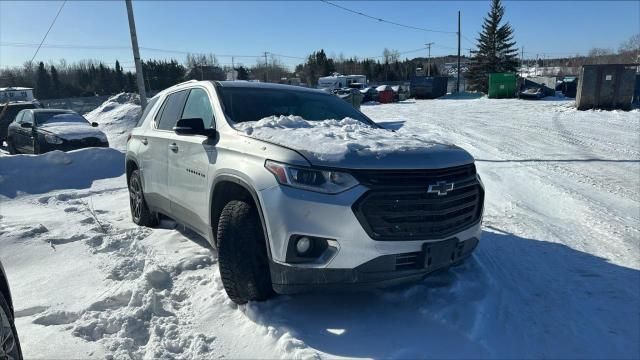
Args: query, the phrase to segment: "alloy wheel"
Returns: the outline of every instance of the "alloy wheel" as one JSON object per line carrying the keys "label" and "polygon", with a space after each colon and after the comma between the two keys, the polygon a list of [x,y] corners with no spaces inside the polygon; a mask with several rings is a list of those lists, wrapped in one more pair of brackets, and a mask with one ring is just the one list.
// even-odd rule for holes
{"label": "alloy wheel", "polygon": [[132,215],[136,221],[140,219],[143,205],[143,198],[142,189],[138,177],[133,177],[130,182],[129,192],[130,194],[130,203]]}
{"label": "alloy wheel", "polygon": [[17,354],[16,339],[10,322],[7,314],[0,307],[0,359],[7,359],[12,360],[17,359]]}

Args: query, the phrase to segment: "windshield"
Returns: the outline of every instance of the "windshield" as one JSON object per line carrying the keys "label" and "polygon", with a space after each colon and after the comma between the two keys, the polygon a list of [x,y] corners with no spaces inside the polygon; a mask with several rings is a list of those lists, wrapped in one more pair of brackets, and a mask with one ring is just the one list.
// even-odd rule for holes
{"label": "windshield", "polygon": [[334,95],[304,91],[261,88],[219,87],[218,89],[225,112],[231,121],[238,123],[253,121],[257,121],[270,116],[299,116],[308,121],[319,121],[333,119],[353,118],[369,125],[377,127],[374,123],[348,103]]}
{"label": "windshield", "polygon": [[88,124],[89,122],[82,116],[76,113],[58,112],[38,112],[34,114],[36,123],[38,125],[57,123],[73,123]]}

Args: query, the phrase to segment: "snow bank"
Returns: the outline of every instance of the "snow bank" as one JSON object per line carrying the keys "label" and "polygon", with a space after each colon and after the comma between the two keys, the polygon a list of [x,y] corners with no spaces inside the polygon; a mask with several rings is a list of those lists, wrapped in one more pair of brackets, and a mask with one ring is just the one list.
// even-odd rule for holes
{"label": "snow bank", "polygon": [[0,157],[0,195],[13,198],[21,193],[38,194],[57,189],[76,189],[89,188],[94,180],[120,176],[124,171],[124,155],[119,151],[108,148],[87,148],[66,153],[61,151],[55,151],[40,155],[20,155]]}
{"label": "snow bank", "polygon": [[141,108],[139,104],[139,98],[137,94],[125,93],[120,93],[110,98],[101,105],[92,111],[84,115],[89,121],[99,123],[99,129],[106,133],[109,142],[111,147],[120,150],[126,149],[126,139],[131,130],[136,124]]}
{"label": "snow bank", "polygon": [[241,123],[236,125],[237,129],[243,131],[246,135],[292,148],[320,161],[336,162],[342,160],[348,155],[383,157],[391,153],[406,152],[418,152],[437,144],[433,141],[422,137],[395,133],[385,129],[374,128],[355,119],[347,118],[340,120],[308,121],[298,116],[271,116],[258,121]]}

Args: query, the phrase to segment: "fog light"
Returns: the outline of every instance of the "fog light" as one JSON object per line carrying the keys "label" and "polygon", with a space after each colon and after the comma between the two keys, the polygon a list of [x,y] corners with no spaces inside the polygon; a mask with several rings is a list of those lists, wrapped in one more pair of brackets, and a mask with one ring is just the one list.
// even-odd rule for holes
{"label": "fog light", "polygon": [[301,237],[297,240],[296,245],[296,250],[299,255],[303,255],[307,254],[310,250],[312,246],[312,242],[310,238],[306,237]]}

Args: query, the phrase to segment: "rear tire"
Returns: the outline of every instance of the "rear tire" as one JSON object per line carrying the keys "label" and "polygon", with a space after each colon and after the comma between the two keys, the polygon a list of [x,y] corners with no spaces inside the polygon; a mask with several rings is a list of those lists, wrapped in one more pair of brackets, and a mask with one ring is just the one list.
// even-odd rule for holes
{"label": "rear tire", "polygon": [[17,360],[22,359],[22,357],[18,337],[13,318],[11,315],[8,305],[1,293],[0,295],[0,359],[12,359]]}
{"label": "rear tire", "polygon": [[267,251],[262,225],[258,215],[257,210],[253,204],[243,201],[233,200],[226,204],[221,213],[217,232],[219,267],[224,288],[229,298],[237,304],[244,304],[250,301],[260,301],[268,299],[274,294],[271,281]]}
{"label": "rear tire", "polygon": [[140,173],[140,171],[136,169],[131,174],[128,182],[129,186],[130,204],[130,208],[133,222],[140,226],[153,227],[157,225],[158,221],[157,217],[149,210],[144,195]]}

